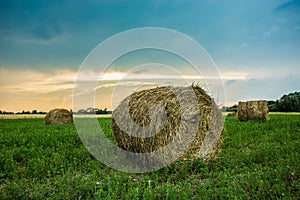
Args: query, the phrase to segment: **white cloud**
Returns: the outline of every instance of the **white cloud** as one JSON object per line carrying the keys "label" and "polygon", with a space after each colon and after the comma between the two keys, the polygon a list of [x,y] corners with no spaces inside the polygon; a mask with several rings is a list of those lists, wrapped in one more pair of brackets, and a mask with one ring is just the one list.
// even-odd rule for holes
{"label": "white cloud", "polygon": [[244,42],[244,43],[240,46],[244,48],[248,47],[248,42]]}
{"label": "white cloud", "polygon": [[263,38],[264,40],[268,38],[272,35],[272,32],[268,31],[267,31],[263,33]]}
{"label": "white cloud", "polygon": [[270,30],[265,31],[263,34],[262,38],[265,40],[272,36],[272,34],[273,34],[279,31],[280,30],[280,26],[276,25],[272,25],[269,29]]}
{"label": "white cloud", "polygon": [[242,80],[238,80],[225,85],[226,94],[227,102],[235,102],[247,100],[265,99],[270,100],[275,100],[279,98],[284,94],[295,91],[299,90],[300,80],[297,76],[287,75],[289,76],[274,78],[262,78]]}
{"label": "white cloud", "polygon": [[1,82],[0,92],[7,92],[11,93],[20,92],[29,92],[35,94],[40,94],[70,89],[74,87],[73,81],[74,83],[76,73],[71,71],[59,71],[54,74],[50,74],[29,70],[31,71],[25,71],[9,70],[1,68],[0,70],[1,74],[1,79],[0,84]]}
{"label": "white cloud", "polygon": [[[70,90],[74,88],[74,81],[85,81],[90,82],[99,81],[105,81],[98,87],[112,87],[119,82],[112,83],[108,83],[114,81],[126,81],[118,84],[133,84],[140,83],[139,81],[149,84],[155,82],[155,80],[161,80],[165,82],[173,80],[183,80],[181,81],[190,80],[214,80],[218,79],[229,80],[235,79],[233,80],[245,79],[246,74],[237,72],[230,72],[222,73],[220,77],[205,76],[179,75],[171,75],[163,74],[165,75],[155,74],[127,74],[123,72],[115,72],[105,73],[102,77],[96,74],[91,72],[86,72],[85,76],[80,76],[76,80],[77,72],[73,71],[59,71],[55,73],[44,73],[36,71],[24,71],[10,70],[1,68],[0,92],[29,92],[39,94],[47,93],[65,90]],[[148,82],[144,80],[149,80]]]}
{"label": "white cloud", "polygon": [[297,30],[299,30],[300,28],[300,26],[294,26],[293,28]]}
{"label": "white cloud", "polygon": [[187,80],[216,79],[245,79],[245,73],[232,72],[228,72],[220,75],[220,77],[216,76],[211,76],[189,75],[185,75],[163,74],[144,74],[138,73],[140,74],[132,73],[120,72],[116,71],[118,72],[111,72],[103,74],[102,76],[95,73],[86,73],[85,75],[84,71],[81,76],[76,80],[81,81],[96,81],[100,80],[103,81],[124,80],[161,80],[159,79],[166,80],[178,80],[182,79],[182,80],[186,79]]}
{"label": "white cloud", "polygon": [[[62,107],[71,108],[72,102],[72,95],[77,72],[73,71],[60,71],[51,74],[34,71],[21,71],[11,70],[4,68],[0,68],[0,91],[1,95],[0,102],[1,109],[16,111],[29,108],[29,109],[48,110],[54,107]],[[240,71],[225,71],[221,72],[221,76],[225,85],[227,102],[232,102],[242,100],[261,98],[265,98],[272,99],[279,96],[283,93],[293,89],[300,84],[299,79],[295,76],[273,78],[262,71],[255,70],[246,72]],[[101,105],[110,108],[111,96],[113,90],[120,91],[127,90],[131,92],[137,88],[147,88],[162,85],[179,85],[189,84],[204,77],[201,76],[194,76],[190,75],[182,77],[178,76],[174,76],[151,74],[131,74],[127,75],[123,72],[110,72],[103,77],[96,88],[85,92],[86,93],[96,92]],[[86,72],[86,76],[79,80],[88,81],[98,81],[99,77],[91,72]],[[206,83],[211,89],[217,77],[206,77]],[[121,100],[121,98],[116,99]]]}
{"label": "white cloud", "polygon": [[278,32],[280,30],[280,26],[276,25],[273,25],[270,29],[271,32]]}

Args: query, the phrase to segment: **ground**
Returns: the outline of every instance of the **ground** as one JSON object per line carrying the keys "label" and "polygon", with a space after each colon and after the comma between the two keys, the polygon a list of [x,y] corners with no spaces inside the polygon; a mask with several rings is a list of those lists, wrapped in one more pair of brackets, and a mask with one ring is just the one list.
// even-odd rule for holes
{"label": "ground", "polygon": [[[1,151],[0,158],[0,199],[130,199],[235,199],[256,199],[277,198],[300,199],[299,187],[300,179],[299,159],[300,133],[300,115],[288,114],[271,114],[269,122],[238,122],[236,117],[226,117],[225,124],[225,131],[222,136],[224,141],[221,154],[217,158],[208,163],[199,160],[193,161],[177,162],[158,171],[142,174],[125,173],[111,169],[98,161],[88,152],[82,144],[74,125],[56,125],[46,126],[43,119],[0,119],[0,147]],[[110,118],[100,118],[99,122],[109,138],[113,140],[111,132]]]}

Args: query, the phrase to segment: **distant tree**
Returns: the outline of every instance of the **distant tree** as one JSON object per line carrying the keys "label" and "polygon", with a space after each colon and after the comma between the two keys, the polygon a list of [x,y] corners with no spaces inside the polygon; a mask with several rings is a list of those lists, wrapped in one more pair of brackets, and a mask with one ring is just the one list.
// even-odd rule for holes
{"label": "distant tree", "polygon": [[87,114],[87,111],[85,109],[81,109],[76,112],[79,114]]}
{"label": "distant tree", "polygon": [[235,103],[233,106],[229,107],[226,108],[226,112],[237,112],[237,107],[238,107]]}
{"label": "distant tree", "polygon": [[279,100],[273,101],[268,101],[268,105],[269,111],[274,112],[278,111],[279,112],[300,112],[300,92],[293,92],[295,93],[286,94],[282,96]]}
{"label": "distant tree", "polygon": [[2,114],[14,114],[14,112],[8,111],[2,111]]}
{"label": "distant tree", "polygon": [[95,108],[90,108],[92,107],[86,109],[87,113],[93,114],[94,112],[95,114]]}
{"label": "distant tree", "polygon": [[37,110],[32,110],[31,114],[38,114]]}
{"label": "distant tree", "polygon": [[270,112],[278,112],[279,111],[278,104],[278,100],[275,101],[271,100],[272,101],[268,101],[268,108]]}
{"label": "distant tree", "polygon": [[111,111],[107,111],[107,108],[102,109],[94,108],[89,108],[85,109],[80,109],[76,112],[74,113],[79,114],[107,114],[111,113]]}
{"label": "distant tree", "polygon": [[108,114],[107,108],[102,109],[104,110],[100,109],[98,109],[96,110],[96,114]]}
{"label": "distant tree", "polygon": [[287,95],[283,95],[279,100],[278,103],[278,107],[279,111],[288,112],[300,112],[300,92],[295,92]]}
{"label": "distant tree", "polygon": [[0,114],[2,114],[2,110],[0,110]]}
{"label": "distant tree", "polygon": [[268,105],[271,105],[276,103],[276,101],[270,100],[268,101]]}

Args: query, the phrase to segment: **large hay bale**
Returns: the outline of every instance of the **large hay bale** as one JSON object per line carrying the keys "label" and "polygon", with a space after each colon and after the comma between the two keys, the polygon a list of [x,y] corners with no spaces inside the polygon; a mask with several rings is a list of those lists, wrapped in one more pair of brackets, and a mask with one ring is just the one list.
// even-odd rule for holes
{"label": "large hay bale", "polygon": [[238,114],[234,111],[232,112],[230,112],[226,115],[229,116],[236,116]]}
{"label": "large hay bale", "polygon": [[[222,141],[220,136],[223,131],[222,113],[213,100],[201,87],[192,85],[192,87],[160,87],[136,92],[125,98],[113,112],[112,124],[113,134],[116,142],[118,146],[125,150],[136,153],[150,153],[169,146],[173,139],[177,138],[176,148],[166,150],[165,154],[170,157],[182,151],[180,158],[184,160],[196,158],[204,158],[204,160],[209,160],[219,152],[221,147]],[[123,127],[130,126],[126,117],[128,111],[131,119],[140,127],[132,129],[129,127],[125,132]],[[183,135],[187,135],[194,129],[195,134],[194,137],[189,137]],[[145,130],[139,128],[149,126],[154,124],[151,130]],[[188,142],[190,146],[185,146],[183,142]],[[166,157],[156,158],[160,161]],[[160,115],[165,116],[161,118],[156,116]],[[179,140],[191,140],[182,142]],[[191,102],[196,102],[193,106]],[[149,137],[149,131],[152,133]],[[127,131],[131,131],[129,135]],[[165,115],[160,113],[165,112]]]}
{"label": "large hay bale", "polygon": [[258,120],[267,121],[269,118],[268,102],[265,100],[260,100],[256,101],[238,102],[238,119],[239,121]]}
{"label": "large hay bale", "polygon": [[45,124],[69,124],[73,123],[73,117],[71,113],[67,110],[66,109],[62,109],[56,108],[58,109],[54,109],[48,112],[45,118]]}

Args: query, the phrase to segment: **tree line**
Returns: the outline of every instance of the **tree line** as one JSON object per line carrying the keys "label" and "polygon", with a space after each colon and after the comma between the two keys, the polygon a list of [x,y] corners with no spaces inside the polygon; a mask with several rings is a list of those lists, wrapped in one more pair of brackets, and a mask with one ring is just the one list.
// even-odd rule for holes
{"label": "tree line", "polygon": [[[81,109],[76,112],[74,112],[71,110],[69,111],[73,114],[111,114],[112,112],[113,111],[108,111],[107,108],[102,109],[94,108],[89,108],[85,109]],[[26,111],[22,110],[24,111],[18,112],[4,111],[0,110],[0,114],[47,114],[47,112],[39,111],[38,110]]]}
{"label": "tree line", "polygon": [[[272,100],[268,101],[268,105],[269,111],[274,112],[300,112],[300,92],[297,91],[295,92],[283,95],[280,99],[274,101]],[[102,109],[94,108],[89,108],[85,109],[81,109],[74,113],[71,109],[70,111],[71,113],[76,114],[111,114],[112,112],[113,111],[108,111],[107,108]],[[35,110],[29,111],[24,111],[14,113],[14,112],[0,110],[0,114],[45,114],[48,112],[39,111]],[[224,110],[228,112],[232,112],[237,111],[238,106],[236,104],[230,107],[223,107],[223,111]]]}
{"label": "tree line", "polygon": [[286,95],[283,95],[279,100],[273,101],[268,101],[268,103],[269,111],[276,112],[300,112],[300,92],[293,92],[295,93],[290,93]]}
{"label": "tree line", "polygon": [[[268,107],[270,112],[300,112],[300,92],[296,92],[298,91],[291,93],[283,95],[280,99],[273,101],[275,100],[272,100],[268,101]],[[230,107],[223,107],[224,110],[226,110],[226,112],[237,112],[237,110],[238,106],[236,104]]]}
{"label": "tree line", "polygon": [[94,108],[88,108],[86,109],[79,109],[76,113],[74,110],[74,113],[71,109],[71,113],[76,114],[111,114],[112,112],[113,111],[108,111],[107,108],[102,109]]}
{"label": "tree line", "polygon": [[39,111],[35,110],[29,111],[24,111],[24,110],[20,112],[18,112],[4,111],[0,110],[0,114],[47,114],[47,112]]}

